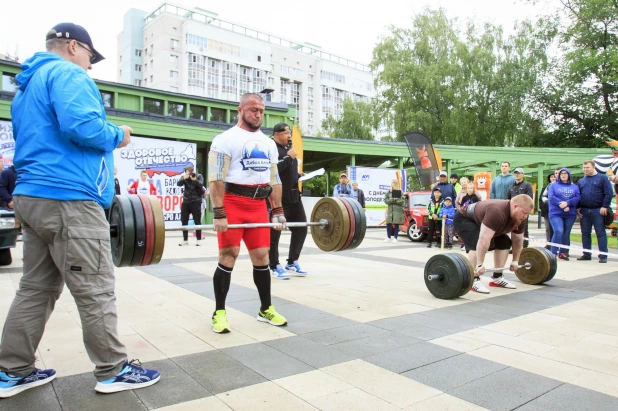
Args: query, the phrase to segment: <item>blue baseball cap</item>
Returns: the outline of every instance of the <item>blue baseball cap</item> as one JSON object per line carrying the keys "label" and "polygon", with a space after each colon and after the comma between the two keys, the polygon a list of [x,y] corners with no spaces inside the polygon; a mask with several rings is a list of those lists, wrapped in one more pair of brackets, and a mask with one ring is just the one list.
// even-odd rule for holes
{"label": "blue baseball cap", "polygon": [[105,59],[94,47],[89,33],[81,26],[71,23],[60,23],[55,26],[47,33],[46,40],[49,40],[57,38],[63,38],[80,42],[88,45],[93,53],[93,59],[90,64],[95,64]]}

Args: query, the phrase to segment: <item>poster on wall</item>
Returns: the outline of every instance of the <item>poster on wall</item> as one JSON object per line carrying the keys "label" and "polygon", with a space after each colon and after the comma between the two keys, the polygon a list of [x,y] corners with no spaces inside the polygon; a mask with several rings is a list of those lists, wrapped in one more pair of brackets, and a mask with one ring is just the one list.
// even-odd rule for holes
{"label": "poster on wall", "polygon": [[387,191],[390,189],[392,180],[398,180],[402,188],[403,193],[407,191],[407,182],[406,171],[402,169],[392,169],[348,166],[348,175],[351,182],[357,182],[360,189],[364,191],[367,226],[376,226],[385,225],[385,214],[388,206],[384,203],[384,197]]}
{"label": "poster on wall", "polygon": [[197,147],[195,143],[183,142],[132,136],[130,145],[114,151],[114,161],[118,171],[116,176],[119,180],[122,194],[126,194],[128,186],[139,178],[142,170],[146,170],[148,174],[148,180],[157,188],[157,196],[161,202],[166,227],[181,226],[181,204],[183,196],[183,187],[178,187],[177,183],[185,167],[189,165],[196,166],[196,153]]}
{"label": "poster on wall", "polygon": [[0,161],[4,164],[4,168],[13,165],[13,159],[15,148],[15,142],[13,137],[12,124],[10,121],[4,121],[0,120]]}

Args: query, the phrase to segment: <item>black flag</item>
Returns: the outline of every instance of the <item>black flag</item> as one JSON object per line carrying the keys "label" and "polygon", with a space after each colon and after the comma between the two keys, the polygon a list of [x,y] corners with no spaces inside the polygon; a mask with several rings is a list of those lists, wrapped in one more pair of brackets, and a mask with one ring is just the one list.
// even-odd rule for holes
{"label": "black flag", "polygon": [[439,166],[436,160],[434,150],[431,141],[428,136],[421,133],[411,133],[404,136],[404,137],[409,149],[421,187],[428,187],[437,181],[439,170]]}

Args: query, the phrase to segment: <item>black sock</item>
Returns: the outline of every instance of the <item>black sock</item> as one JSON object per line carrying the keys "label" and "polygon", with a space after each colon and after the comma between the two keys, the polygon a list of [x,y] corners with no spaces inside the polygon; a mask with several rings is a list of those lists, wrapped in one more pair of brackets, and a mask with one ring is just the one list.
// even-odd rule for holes
{"label": "black sock", "polygon": [[233,268],[226,267],[219,263],[213,277],[213,283],[214,291],[216,302],[216,310],[225,310],[225,303],[226,297],[230,287],[231,279],[231,275]]}
{"label": "black sock", "polygon": [[270,271],[268,265],[263,266],[253,266],[253,274],[254,282],[258,291],[260,297],[261,303],[261,311],[266,311],[270,307],[271,303],[271,278]]}
{"label": "black sock", "polygon": [[497,273],[499,272],[494,272],[492,276],[492,279],[496,279],[502,277],[503,275],[503,273],[501,272]]}

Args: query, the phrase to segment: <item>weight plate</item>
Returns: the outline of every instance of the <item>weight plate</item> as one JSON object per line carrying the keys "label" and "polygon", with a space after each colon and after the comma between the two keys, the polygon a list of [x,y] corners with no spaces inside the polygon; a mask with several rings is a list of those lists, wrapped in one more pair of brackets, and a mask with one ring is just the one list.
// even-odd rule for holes
{"label": "weight plate", "polygon": [[133,255],[130,266],[139,266],[142,262],[145,254],[146,232],[146,226],[144,213],[141,201],[137,195],[129,195],[128,197],[132,205],[135,224],[135,246]]}
{"label": "weight plate", "polygon": [[520,281],[526,284],[536,285],[541,284],[546,281],[550,273],[550,261],[546,254],[537,248],[524,248],[521,253],[518,262],[520,266],[528,263],[532,264],[530,269],[520,268],[516,271],[516,275]]}
{"label": "weight plate", "polygon": [[545,253],[545,254],[548,258],[550,262],[550,271],[548,276],[545,280],[545,282],[547,282],[551,281],[554,277],[557,271],[557,258],[553,253],[552,255],[551,251],[544,248],[537,248],[540,250]]}
{"label": "weight plate", "polygon": [[142,266],[150,265],[154,250],[155,236],[154,217],[152,211],[150,202],[148,199],[149,196],[142,194],[138,194],[138,197],[141,201],[144,214],[144,218],[146,230],[146,235],[145,250],[143,259],[141,263]]}
{"label": "weight plate", "polygon": [[[425,284],[428,289],[436,298],[448,300],[458,297],[462,291],[466,273],[462,269],[455,258],[450,257],[455,253],[446,253],[433,256],[430,258],[425,266],[424,273]],[[427,279],[429,274],[435,274],[442,275],[442,279],[431,280]]]}
{"label": "weight plate", "polygon": [[350,203],[353,205],[358,212],[358,218],[356,226],[356,231],[351,245],[349,249],[354,249],[358,247],[362,242],[364,238],[366,231],[366,218],[365,213],[360,203],[354,199],[349,198]]}
{"label": "weight plate", "polygon": [[113,262],[116,267],[125,267],[130,265],[134,250],[135,236],[135,226],[132,208],[130,201],[127,196],[115,196],[110,207],[109,219],[110,225],[115,225],[117,228],[117,235],[110,237],[111,249]]}
{"label": "weight plate", "polygon": [[154,249],[152,257],[150,264],[153,265],[159,263],[162,257],[164,249],[165,239],[165,230],[164,219],[161,204],[159,199],[155,196],[147,196],[150,202],[153,215],[154,224],[155,230]]}
{"label": "weight plate", "polygon": [[338,198],[321,198],[315,205],[311,214],[311,222],[318,222],[323,219],[327,221],[326,226],[311,226],[311,231],[312,237],[316,245],[323,251],[332,251],[336,250],[338,245],[343,243],[349,234],[350,226],[350,220],[345,206]]}
{"label": "weight plate", "polygon": [[348,202],[350,205],[353,212],[355,224],[355,232],[350,245],[347,249],[353,249],[357,248],[360,243],[359,240],[362,242],[360,238],[363,234],[362,220],[361,215],[363,212],[362,208],[358,202],[353,199],[348,198]]}
{"label": "weight plate", "polygon": [[468,293],[473,285],[474,280],[474,276],[473,269],[472,265],[466,256],[459,254],[453,253],[449,253],[459,264],[462,270],[463,277],[462,288],[461,292],[458,297],[460,297]]}
{"label": "weight plate", "polygon": [[342,247],[337,249],[337,251],[342,251],[348,249],[351,243],[355,233],[355,228],[356,224],[354,212],[353,207],[349,201],[345,198],[341,198],[341,199],[345,206],[347,210],[350,221],[350,229],[346,240]]}

